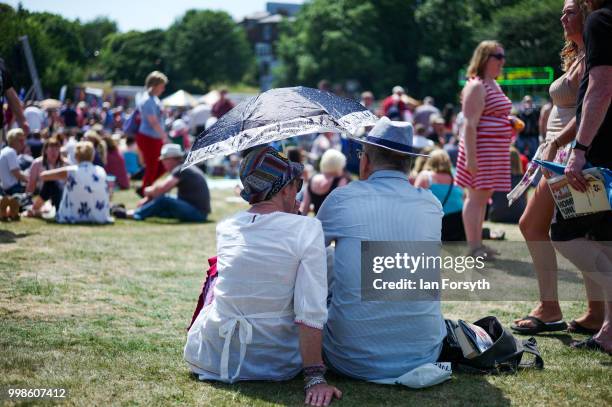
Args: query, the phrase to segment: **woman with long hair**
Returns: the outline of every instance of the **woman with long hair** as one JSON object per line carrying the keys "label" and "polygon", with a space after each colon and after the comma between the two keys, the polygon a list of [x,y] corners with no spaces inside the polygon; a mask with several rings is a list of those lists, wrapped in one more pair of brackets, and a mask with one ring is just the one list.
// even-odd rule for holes
{"label": "woman with long hair", "polygon": [[61,142],[55,135],[44,141],[41,156],[34,160],[30,170],[26,192],[31,195],[38,193],[38,195],[34,201],[32,207],[27,213],[28,216],[42,216],[41,210],[44,204],[47,200],[51,200],[53,206],[57,208],[62,198],[63,182],[54,181],[42,182],[41,173],[46,170],[50,170],[66,166],[67,162],[61,157]]}
{"label": "woman with long hair", "polygon": [[[529,248],[538,280],[540,295],[540,302],[526,317],[516,320],[512,327],[515,331],[527,334],[534,334],[539,332],[564,330],[567,326],[568,331],[580,333],[596,333],[603,322],[604,308],[602,301],[589,301],[586,314],[570,322],[569,328],[563,320],[557,292],[557,261],[555,251],[550,241],[549,231],[554,212],[555,203],[545,179],[551,175],[544,171],[545,178],[541,179],[520,220],[520,228]],[[547,124],[546,138],[541,150],[541,159],[565,164],[569,156],[570,144],[576,134],[576,101],[579,84],[585,70],[583,32],[584,23],[588,12],[585,0],[565,0],[561,20],[566,41],[561,56],[564,74],[552,83],[549,90],[553,105]],[[599,287],[591,282],[584,273],[587,298],[602,298]]]}
{"label": "woman with long hair", "polygon": [[482,230],[487,203],[494,191],[510,191],[511,187],[509,147],[511,142],[512,129],[509,117],[512,106],[510,99],[505,95],[495,80],[501,73],[505,60],[504,48],[497,41],[483,41],[476,47],[467,70],[468,79],[462,93],[462,110],[464,119],[457,163],[456,183],[465,189],[466,195],[462,215],[471,255],[492,258],[497,252],[482,244]]}

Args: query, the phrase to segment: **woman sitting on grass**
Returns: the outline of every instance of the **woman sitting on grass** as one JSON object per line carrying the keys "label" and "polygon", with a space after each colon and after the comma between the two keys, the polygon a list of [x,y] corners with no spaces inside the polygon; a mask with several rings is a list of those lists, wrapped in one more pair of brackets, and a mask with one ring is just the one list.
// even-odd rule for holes
{"label": "woman sitting on grass", "polygon": [[192,370],[200,380],[214,380],[232,383],[241,380],[290,380],[303,370],[306,396],[305,403],[314,406],[328,405],[335,396],[339,398],[342,393],[324,380],[325,367],[322,360],[322,329],[327,320],[327,293],[326,254],[321,223],[315,218],[297,215],[298,209],[296,194],[301,189],[303,165],[291,162],[270,146],[253,150],[244,158],[240,168],[240,177],[244,187],[241,196],[251,204],[251,208],[217,224],[217,278],[210,303],[205,304],[189,330],[184,355]]}
{"label": "woman sitting on grass", "polygon": [[41,157],[35,159],[30,169],[29,178],[25,193],[32,194],[38,194],[31,208],[28,212],[28,216],[33,216],[37,217],[42,215],[41,210],[46,201],[50,200],[55,209],[57,210],[61,202],[64,184],[62,181],[52,181],[42,182],[41,173],[46,170],[50,170],[66,166],[67,164],[61,156],[61,142],[57,137],[53,136],[46,140],[43,145]]}
{"label": "woman sitting on grass", "polygon": [[57,223],[111,223],[112,219],[109,214],[109,194],[106,179],[106,173],[103,168],[92,163],[94,156],[94,145],[88,141],[82,141],[75,144],[75,157],[78,164],[41,172],[42,181],[65,181],[65,185],[62,199],[56,214]]}

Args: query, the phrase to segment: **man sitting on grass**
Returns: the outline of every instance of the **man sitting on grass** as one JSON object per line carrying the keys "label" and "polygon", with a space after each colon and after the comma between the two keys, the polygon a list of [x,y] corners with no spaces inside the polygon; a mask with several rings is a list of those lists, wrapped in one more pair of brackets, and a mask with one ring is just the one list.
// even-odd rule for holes
{"label": "man sitting on grass", "polygon": [[326,198],[317,215],[323,226],[326,244],[336,241],[334,267],[330,274],[330,291],[329,314],[324,337],[324,353],[326,359],[336,371],[356,379],[371,380],[396,378],[422,365],[438,361],[446,331],[439,301],[361,301],[361,241],[386,241],[439,242],[441,237],[442,206],[430,191],[412,187],[407,178],[413,153],[412,142],[412,129],[407,123],[393,122],[384,116],[363,140],[364,148],[360,153],[360,180],[336,189]]}
{"label": "man sitting on grass", "polygon": [[[167,177],[144,189],[144,198],[139,204],[139,208],[134,211],[128,211],[127,217],[137,220],[143,220],[150,217],[173,218],[185,222],[204,222],[211,210],[210,205],[210,196],[204,173],[195,165],[182,170],[182,165],[184,153],[178,144],[167,144],[162,147],[160,159],[166,171],[170,173]],[[177,198],[166,194],[175,187],[179,188]],[[114,215],[120,217],[119,212]]]}
{"label": "man sitting on grass", "polygon": [[297,191],[301,190],[303,165],[290,161],[270,146],[253,150],[244,158],[240,168],[240,177],[244,187],[241,196],[252,205],[248,211],[241,212],[217,224],[217,277],[211,302],[204,305],[189,331],[184,356],[190,367],[200,380],[214,380],[233,383],[242,380],[290,380],[303,370],[306,396],[305,403],[314,406],[328,405],[334,396],[341,397],[340,391],[325,382],[321,350],[322,330],[327,318],[327,282],[323,233],[320,222],[315,218],[298,215]]}

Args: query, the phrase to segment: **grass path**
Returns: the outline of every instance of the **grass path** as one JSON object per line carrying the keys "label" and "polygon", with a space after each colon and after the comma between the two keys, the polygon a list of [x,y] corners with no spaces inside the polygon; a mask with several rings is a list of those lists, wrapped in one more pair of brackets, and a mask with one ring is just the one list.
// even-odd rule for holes
{"label": "grass path", "polygon": [[[26,219],[20,222],[0,224],[0,387],[64,387],[70,392],[64,405],[152,405],[157,406],[180,405],[237,406],[302,405],[300,379],[285,383],[243,383],[232,386],[199,382],[193,379],[182,359],[185,331],[198,295],[206,259],[215,253],[215,223],[183,225],[156,220],[144,222],[118,221],[114,226],[61,226],[38,220]],[[525,371],[509,376],[476,376],[455,374],[451,381],[436,387],[419,391],[369,384],[332,376],[331,381],[343,390],[345,397],[337,406],[402,405],[612,405],[612,359],[608,356],[569,350],[569,334],[540,336],[538,340],[546,365],[544,371]],[[456,302],[444,304],[445,316],[470,320],[493,313],[508,325],[514,317],[527,313],[533,304],[525,302]],[[228,193],[215,190],[213,222],[240,209],[245,205],[227,202]],[[584,307],[582,302],[563,303],[567,319],[578,316]],[[117,193],[115,200],[133,204],[135,200],[132,192]],[[519,239],[517,228],[503,226],[511,239]]]}

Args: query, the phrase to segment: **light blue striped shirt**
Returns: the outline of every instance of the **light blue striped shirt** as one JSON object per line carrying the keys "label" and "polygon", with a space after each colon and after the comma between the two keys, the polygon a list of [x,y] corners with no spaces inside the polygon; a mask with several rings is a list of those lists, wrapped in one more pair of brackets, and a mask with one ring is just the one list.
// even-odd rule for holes
{"label": "light blue striped shirt", "polygon": [[344,187],[336,189],[326,198],[317,216],[322,223],[327,246],[332,241],[336,241],[334,266],[329,277],[329,291],[328,320],[324,334],[324,350],[326,359],[333,368],[346,375],[360,379],[369,380],[397,377],[423,364],[437,361],[446,332],[439,301],[383,302],[361,302],[361,241],[440,241],[442,213],[441,204],[430,191],[413,187],[403,173],[397,171],[381,170],[372,174],[368,180],[353,182]]}

